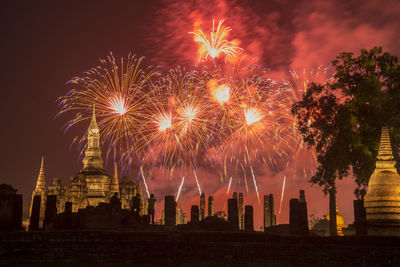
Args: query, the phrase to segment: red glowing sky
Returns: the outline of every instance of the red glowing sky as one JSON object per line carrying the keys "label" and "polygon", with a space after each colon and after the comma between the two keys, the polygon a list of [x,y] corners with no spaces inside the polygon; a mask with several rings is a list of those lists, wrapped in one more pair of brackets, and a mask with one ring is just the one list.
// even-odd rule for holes
{"label": "red glowing sky", "polygon": [[[111,51],[118,57],[126,56],[130,50],[140,56],[146,56],[146,63],[161,65],[165,69],[178,65],[190,66],[197,61],[197,48],[190,33],[197,22],[206,31],[211,25],[212,19],[225,19],[225,24],[233,29],[229,37],[239,41],[249,62],[256,62],[270,69],[271,78],[280,79],[287,77],[289,70],[298,70],[329,64],[340,51],[352,51],[356,53],[362,48],[370,48],[376,45],[382,45],[386,51],[399,55],[400,2],[388,0],[384,2],[376,0],[366,1],[357,0],[343,1],[221,1],[132,1],[109,3],[70,1],[62,3],[26,3],[12,2],[2,6],[1,14],[2,56],[2,136],[1,140],[3,168],[1,182],[11,184],[24,194],[24,205],[28,204],[38,172],[41,156],[46,155],[46,173],[48,182],[55,177],[61,177],[67,183],[70,177],[81,168],[77,147],[69,147],[73,136],[86,130],[86,124],[65,135],[61,130],[66,120],[54,118],[58,110],[56,99],[67,92],[65,82],[94,66]],[[261,196],[272,192],[275,197],[275,209],[278,210],[283,177],[287,176],[286,186],[282,209],[277,221],[284,223],[288,221],[288,200],[298,196],[298,189],[305,189],[309,212],[321,216],[327,213],[327,200],[317,186],[311,187],[300,171],[304,167],[309,167],[308,156],[303,156],[294,166],[276,174],[262,168],[256,171],[256,177]],[[202,189],[205,193],[215,195],[216,210],[222,208],[227,185],[220,183],[217,174],[205,169],[198,173]],[[349,178],[338,184],[338,206],[347,224],[353,221],[352,206],[354,183]],[[148,185],[160,200],[164,194],[175,194],[181,179],[165,180],[161,171]],[[190,211],[189,206],[198,202],[198,193],[194,179],[188,177],[182,190],[181,200],[186,211]],[[261,210],[258,206],[254,190],[251,186],[249,193],[245,193],[245,203],[255,206],[256,225],[261,226]],[[243,185],[233,182],[231,191],[243,191]],[[111,171],[111,162],[105,167]]]}

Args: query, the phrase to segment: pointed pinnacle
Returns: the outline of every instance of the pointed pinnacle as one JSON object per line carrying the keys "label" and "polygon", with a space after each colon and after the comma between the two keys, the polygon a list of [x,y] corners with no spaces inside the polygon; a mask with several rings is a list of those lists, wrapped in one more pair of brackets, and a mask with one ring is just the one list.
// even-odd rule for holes
{"label": "pointed pinnacle", "polygon": [[390,138],[389,131],[387,127],[382,127],[381,131],[380,142],[379,146],[377,159],[380,160],[393,160],[393,155],[392,151]]}
{"label": "pointed pinnacle", "polygon": [[38,177],[36,187],[35,189],[38,190],[45,190],[45,177],[44,160],[44,156],[42,156],[41,162],[41,166],[40,168]]}
{"label": "pointed pinnacle", "polygon": [[119,193],[119,185],[117,169],[117,165],[115,162],[114,167],[114,175],[111,181],[111,192],[115,192]]}
{"label": "pointed pinnacle", "polygon": [[44,174],[44,156],[42,156],[41,162],[40,173],[42,173],[43,172]]}
{"label": "pointed pinnacle", "polygon": [[95,109],[95,105],[93,105],[93,111],[90,126],[89,124],[89,129],[98,129],[97,121],[96,120]]}
{"label": "pointed pinnacle", "polygon": [[115,162],[114,167],[114,174],[113,178],[119,179],[118,178],[118,173],[117,169],[117,165]]}

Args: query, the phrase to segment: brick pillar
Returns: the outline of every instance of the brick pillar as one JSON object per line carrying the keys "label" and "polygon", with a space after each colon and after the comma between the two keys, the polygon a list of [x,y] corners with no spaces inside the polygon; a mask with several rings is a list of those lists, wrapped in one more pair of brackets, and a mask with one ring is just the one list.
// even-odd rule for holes
{"label": "brick pillar", "polygon": [[244,230],[247,231],[254,231],[253,216],[253,207],[251,205],[247,205],[245,206],[244,223]]}
{"label": "brick pillar", "polygon": [[228,221],[230,224],[233,230],[238,230],[239,228],[238,208],[237,198],[230,198],[232,199],[228,199]]}
{"label": "brick pillar", "polygon": [[22,224],[23,206],[23,196],[20,194],[16,194],[13,198],[13,218],[12,229],[15,230],[21,230],[22,228]]}
{"label": "brick pillar", "polygon": [[165,225],[170,226],[175,226],[176,224],[176,203],[174,197],[175,196],[169,195],[167,196],[165,196],[165,206],[164,211],[165,209]]}
{"label": "brick pillar", "polygon": [[264,229],[268,227],[272,226],[276,224],[276,221],[274,211],[274,199],[272,194],[268,194],[270,195],[264,195]]}
{"label": "brick pillar", "polygon": [[[330,236],[337,236],[337,231],[336,212],[336,194],[334,191],[330,191],[329,194],[329,219],[330,217],[329,224],[329,228]],[[332,216],[333,215],[335,216]]]}
{"label": "brick pillar", "polygon": [[304,190],[300,190],[299,193],[299,218],[302,231],[302,232],[304,235],[308,235],[309,231],[308,226],[308,217],[307,204],[305,198],[305,192]]}
{"label": "brick pillar", "polygon": [[292,235],[308,235],[308,227],[307,210],[306,203],[301,203],[300,204],[299,199],[291,199],[290,202],[290,208],[289,229],[289,234]]}
{"label": "brick pillar", "polygon": [[243,197],[243,193],[239,193],[238,204],[238,210],[239,224],[239,228],[240,230],[244,230],[244,214]]}
{"label": "brick pillar", "polygon": [[270,218],[271,218],[270,225],[272,226],[276,224],[276,219],[274,211],[274,199],[273,194],[269,194],[269,202]]}
{"label": "brick pillar", "polygon": [[41,196],[34,196],[33,201],[30,220],[29,230],[38,230],[39,228],[40,211],[41,205]]}
{"label": "brick pillar", "polygon": [[354,224],[356,232],[356,235],[365,235],[367,234],[366,223],[366,211],[364,205],[364,201],[362,200],[353,200],[354,212]]}
{"label": "brick pillar", "polygon": [[200,220],[203,220],[205,217],[206,202],[205,198],[205,194],[203,192],[200,197]]}
{"label": "brick pillar", "polygon": [[55,195],[48,195],[47,197],[46,206],[44,224],[43,222],[44,228],[48,227],[52,227],[53,224],[56,216],[57,216],[57,196]]}
{"label": "brick pillar", "polygon": [[198,224],[199,222],[199,206],[196,205],[192,205],[191,208],[191,224]]}
{"label": "brick pillar", "polygon": [[72,214],[72,202],[65,202],[65,208],[64,210],[65,214]]}
{"label": "brick pillar", "polygon": [[233,192],[232,197],[233,198],[237,199],[238,202],[238,193],[237,192]]}
{"label": "brick pillar", "polygon": [[213,196],[209,196],[208,201],[208,216],[213,216],[214,214],[214,201]]}
{"label": "brick pillar", "polygon": [[305,203],[306,202],[305,197],[305,191],[304,190],[300,190],[299,193],[300,197],[299,195],[299,202],[301,203]]}

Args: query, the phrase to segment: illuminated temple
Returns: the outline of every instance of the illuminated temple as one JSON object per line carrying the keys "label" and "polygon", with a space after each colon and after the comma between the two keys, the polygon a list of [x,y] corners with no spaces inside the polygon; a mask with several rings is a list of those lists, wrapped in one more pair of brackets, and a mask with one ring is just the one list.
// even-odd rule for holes
{"label": "illuminated temple", "polygon": [[376,164],[376,167],[369,181],[367,193],[365,197],[365,204],[369,235],[400,235],[400,177],[395,166],[396,162],[393,155],[391,145],[389,131],[387,127],[382,127],[380,142]]}
{"label": "illuminated temple", "polygon": [[123,177],[120,184],[118,178],[118,174],[116,164],[114,168],[114,173],[112,177],[105,171],[103,167],[104,163],[100,146],[100,137],[99,128],[96,121],[94,108],[93,113],[87,134],[87,147],[84,154],[83,163],[83,167],[80,172],[71,177],[70,186],[64,185],[59,178],[55,178],[51,184],[46,188],[44,162],[44,158],[42,158],[41,166],[35,189],[32,194],[32,198],[30,210],[31,213],[33,199],[36,195],[41,197],[40,218],[40,224],[41,226],[44,218],[45,203],[48,195],[57,195],[57,213],[63,212],[65,204],[67,201],[72,203],[72,211],[76,212],[80,209],[89,206],[96,206],[100,203],[105,202],[109,202],[115,192],[119,193],[122,204],[122,208],[130,209],[133,196],[138,192],[141,198],[141,213],[143,214],[145,210],[141,186],[139,180],[136,184],[127,177]]}

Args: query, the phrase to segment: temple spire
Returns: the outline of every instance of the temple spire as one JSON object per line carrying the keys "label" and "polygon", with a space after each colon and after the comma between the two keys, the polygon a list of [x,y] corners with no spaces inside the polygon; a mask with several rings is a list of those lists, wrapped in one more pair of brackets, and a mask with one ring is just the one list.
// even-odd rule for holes
{"label": "temple spire", "polygon": [[395,167],[396,161],[394,161],[394,157],[392,151],[390,137],[388,127],[382,127],[381,132],[380,141],[377,158],[375,171],[373,172],[375,173],[383,171],[388,171],[392,172],[397,173],[397,171]]}
{"label": "temple spire", "polygon": [[382,127],[381,131],[380,142],[377,159],[380,160],[392,160],[394,159],[392,151],[391,144],[388,127]]}
{"label": "temple spire", "polygon": [[44,191],[46,187],[45,182],[45,177],[44,160],[44,156],[42,156],[41,165],[39,173],[35,190],[37,192]]}
{"label": "temple spire", "polygon": [[114,174],[111,181],[110,192],[110,193],[114,193],[115,192],[119,193],[119,185],[118,176],[117,165],[115,162],[114,167]]}
{"label": "temple spire", "polygon": [[85,151],[85,156],[83,160],[84,169],[91,168],[99,169],[103,169],[103,162],[102,155],[100,147],[100,137],[99,128],[96,121],[95,106],[93,106],[93,111],[91,121],[88,129],[87,138],[87,147]]}
{"label": "temple spire", "polygon": [[89,131],[92,130],[99,129],[97,123],[95,113],[95,105],[93,105],[93,109],[92,114],[91,122],[88,129]]}

